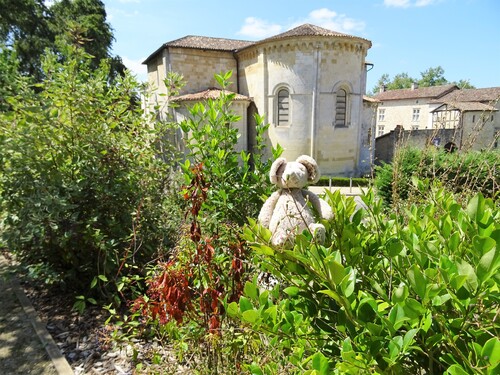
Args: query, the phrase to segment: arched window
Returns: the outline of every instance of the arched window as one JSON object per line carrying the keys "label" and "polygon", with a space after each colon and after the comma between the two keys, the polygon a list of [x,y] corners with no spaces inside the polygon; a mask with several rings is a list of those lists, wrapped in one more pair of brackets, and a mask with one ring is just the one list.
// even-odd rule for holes
{"label": "arched window", "polygon": [[279,89],[277,97],[277,126],[289,126],[289,106],[290,102],[289,95],[289,91],[286,89]]}
{"label": "arched window", "polygon": [[336,128],[337,127],[346,127],[347,125],[347,93],[344,89],[340,89],[337,91],[336,100],[335,123]]}

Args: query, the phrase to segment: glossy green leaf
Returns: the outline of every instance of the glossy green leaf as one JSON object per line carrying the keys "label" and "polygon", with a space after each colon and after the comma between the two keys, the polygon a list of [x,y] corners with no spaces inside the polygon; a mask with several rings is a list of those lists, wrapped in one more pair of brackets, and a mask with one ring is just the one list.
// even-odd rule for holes
{"label": "glossy green leaf", "polygon": [[469,375],[469,373],[463,369],[464,368],[457,364],[454,364],[450,366],[445,373],[445,374],[454,375]]}
{"label": "glossy green leaf", "polygon": [[244,296],[241,296],[239,302],[240,312],[245,312],[245,311],[253,309],[253,306],[249,299]]}
{"label": "glossy green leaf", "polygon": [[467,213],[471,219],[472,219],[477,222],[479,222],[482,217],[482,215],[484,207],[484,197],[480,194],[478,194],[472,198],[469,202],[467,206]]}
{"label": "glossy green leaf", "polygon": [[330,373],[329,371],[330,367],[328,359],[323,353],[319,352],[315,353],[312,357],[312,366],[314,370],[316,370],[317,374],[320,375],[329,375]]}
{"label": "glossy green leaf", "polygon": [[403,348],[405,352],[409,347],[409,346],[413,344],[415,335],[418,333],[419,329],[417,328],[413,329],[411,329],[406,332],[403,338]]}
{"label": "glossy green leaf", "polygon": [[248,365],[248,370],[249,370],[251,375],[264,375],[264,374],[262,370],[259,366],[255,364],[250,364],[252,365]]}
{"label": "glossy green leaf", "polygon": [[235,302],[230,302],[226,307],[226,312],[228,316],[232,317],[236,317],[238,315],[239,307],[238,309],[238,304]]}
{"label": "glossy green leaf", "polygon": [[394,336],[390,341],[388,346],[389,350],[389,355],[391,360],[394,360],[400,355],[403,344],[403,338],[400,336]]}
{"label": "glossy green leaf", "polygon": [[344,266],[335,260],[331,260],[327,263],[328,273],[329,279],[333,281],[334,285],[339,285],[342,281],[345,275],[345,271]]}
{"label": "glossy green leaf", "polygon": [[482,358],[487,361],[490,365],[495,366],[500,366],[500,339],[497,337],[493,337],[487,341],[484,345],[481,354]]}
{"label": "glossy green leaf", "polygon": [[247,310],[243,312],[242,311],[241,317],[242,315],[242,320],[249,323],[254,323],[259,319],[260,315],[260,313],[256,310]]}
{"label": "glossy green leaf", "polygon": [[399,305],[395,305],[391,310],[388,317],[389,322],[392,323],[394,329],[397,330],[407,321],[411,319],[410,318],[406,316],[404,309],[400,306]]}
{"label": "glossy green leaf", "polygon": [[413,265],[408,272],[408,280],[412,288],[419,297],[423,299],[425,296],[427,284],[427,281],[417,265]]}
{"label": "glossy green leaf", "polygon": [[465,285],[466,289],[470,292],[472,292],[476,290],[478,285],[477,277],[473,267],[467,262],[464,260],[460,260],[457,264],[458,273],[466,278],[465,281]]}
{"label": "glossy green leaf", "polygon": [[293,286],[289,287],[288,287],[283,290],[285,293],[292,297],[297,296],[300,291],[300,288]]}
{"label": "glossy green leaf", "polygon": [[403,245],[400,240],[395,239],[391,239],[386,245],[388,254],[390,257],[394,257],[398,255],[403,249]]}
{"label": "glossy green leaf", "polygon": [[498,250],[494,247],[482,256],[477,267],[477,275],[480,280],[484,281],[491,277],[491,275],[496,273],[500,267],[500,258]]}
{"label": "glossy green leaf", "polygon": [[485,254],[491,250],[496,247],[496,242],[493,238],[489,237],[481,236],[474,236],[473,240],[473,245],[475,250],[480,254]]}
{"label": "glossy green leaf", "polygon": [[249,281],[247,281],[244,286],[244,292],[245,296],[250,297],[248,298],[255,299],[255,301],[258,297],[258,290],[256,285]]}
{"label": "glossy green leaf", "polygon": [[404,302],[407,297],[408,297],[409,293],[408,287],[404,284],[402,284],[393,291],[392,300],[394,303],[403,302]]}

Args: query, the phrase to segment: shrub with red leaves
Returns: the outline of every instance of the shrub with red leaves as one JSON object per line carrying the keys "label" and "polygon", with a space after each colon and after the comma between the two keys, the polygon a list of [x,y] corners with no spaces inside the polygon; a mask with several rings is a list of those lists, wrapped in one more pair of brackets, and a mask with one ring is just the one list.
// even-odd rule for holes
{"label": "shrub with red leaves", "polygon": [[[221,301],[228,294],[231,301],[236,301],[242,293],[243,286],[242,277],[244,272],[243,259],[243,243],[238,240],[227,245],[233,258],[226,272],[215,259],[218,235],[203,238],[200,223],[198,219],[203,204],[207,198],[210,185],[205,179],[203,172],[203,165],[199,164],[190,169],[193,175],[190,185],[185,189],[184,197],[190,204],[185,216],[191,218],[189,237],[194,244],[193,252],[182,261],[177,257],[162,266],[162,271],[151,279],[148,283],[147,297],[141,297],[135,300],[133,306],[133,311],[141,311],[142,315],[153,320],[158,320],[162,325],[173,319],[178,323],[182,323],[185,316],[189,311],[195,313],[194,307],[199,305],[199,311],[202,315],[202,321],[209,333],[220,334],[221,322],[224,311]],[[225,271],[229,279],[227,287],[221,277]],[[193,285],[200,285],[197,290]],[[203,279],[203,283],[196,282]],[[230,296],[227,289],[231,290]]]}
{"label": "shrub with red leaves", "polygon": [[178,323],[182,323],[184,315],[192,306],[191,301],[192,297],[189,285],[189,280],[183,269],[179,269],[173,268],[173,263],[170,262],[165,265],[162,273],[149,281],[149,286],[147,292],[148,300],[143,297],[139,297],[134,303],[132,310],[135,311],[141,310],[142,315],[150,318],[154,320],[158,319],[161,324],[165,324],[173,318]]}

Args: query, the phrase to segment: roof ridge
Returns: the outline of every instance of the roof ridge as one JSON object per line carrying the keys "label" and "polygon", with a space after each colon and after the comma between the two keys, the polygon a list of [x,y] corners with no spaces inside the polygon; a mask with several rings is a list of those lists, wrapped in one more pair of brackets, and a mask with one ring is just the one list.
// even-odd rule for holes
{"label": "roof ridge", "polygon": [[349,38],[355,40],[363,41],[370,44],[368,48],[373,44],[367,39],[331,30],[309,23],[305,23],[277,35],[258,41],[251,41],[236,39],[217,37],[190,35],[185,36],[165,43],[144,60],[144,65],[164,48],[174,47],[200,49],[221,51],[236,52],[252,46],[271,41],[295,37],[308,36],[338,37]]}
{"label": "roof ridge", "polygon": [[259,44],[268,41],[284,39],[297,36],[332,36],[345,37],[367,41],[372,45],[370,41],[364,38],[355,36],[348,34],[332,30],[319,26],[310,23],[306,23],[297,26],[286,31],[282,33],[255,42],[255,44]]}

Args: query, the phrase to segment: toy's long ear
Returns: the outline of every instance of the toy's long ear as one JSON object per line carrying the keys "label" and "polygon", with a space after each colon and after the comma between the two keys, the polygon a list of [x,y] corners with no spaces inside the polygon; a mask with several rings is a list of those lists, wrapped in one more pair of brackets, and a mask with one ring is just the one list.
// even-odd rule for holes
{"label": "toy's long ear", "polygon": [[315,160],[311,157],[307,155],[302,155],[297,158],[296,162],[303,164],[306,168],[308,172],[309,176],[308,177],[308,181],[311,183],[316,183],[319,181],[321,174],[318,166]]}
{"label": "toy's long ear", "polygon": [[286,159],[282,157],[276,159],[273,163],[270,170],[270,179],[271,183],[276,184],[277,184],[279,177],[278,178],[280,168],[286,164]]}

